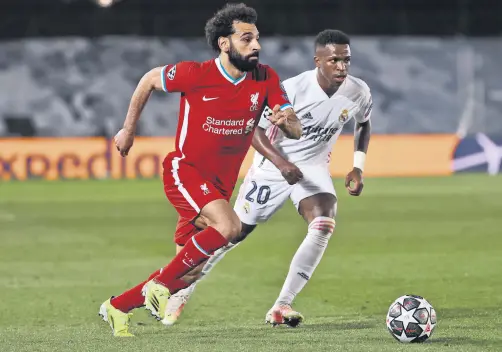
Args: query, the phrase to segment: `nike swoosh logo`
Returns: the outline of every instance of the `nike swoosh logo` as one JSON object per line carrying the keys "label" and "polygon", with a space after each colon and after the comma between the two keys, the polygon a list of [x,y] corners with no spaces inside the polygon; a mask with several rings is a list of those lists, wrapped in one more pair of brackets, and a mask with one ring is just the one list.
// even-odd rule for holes
{"label": "nike swoosh logo", "polygon": [[183,259],[182,262],[187,266],[190,268],[193,268],[193,266],[192,266],[188,263],[184,260],[186,259]]}
{"label": "nike swoosh logo", "polygon": [[220,97],[209,98],[205,98],[207,97],[203,96],[203,101],[208,101],[217,99]]}

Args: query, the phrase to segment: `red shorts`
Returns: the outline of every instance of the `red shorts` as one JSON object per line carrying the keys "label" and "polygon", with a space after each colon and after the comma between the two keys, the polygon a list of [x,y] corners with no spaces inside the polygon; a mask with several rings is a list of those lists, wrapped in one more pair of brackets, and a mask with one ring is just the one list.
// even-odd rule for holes
{"label": "red shorts", "polygon": [[[229,202],[230,196],[223,196],[221,192],[209,181],[203,178],[200,174],[194,167],[184,164],[178,163],[167,157],[164,163],[163,181],[165,194],[178,213],[179,217],[174,238],[174,242],[179,245],[183,245],[200,230],[193,225],[194,221],[200,213],[201,209],[206,205],[211,202],[218,199],[223,199]],[[227,193],[231,195],[232,191]]]}

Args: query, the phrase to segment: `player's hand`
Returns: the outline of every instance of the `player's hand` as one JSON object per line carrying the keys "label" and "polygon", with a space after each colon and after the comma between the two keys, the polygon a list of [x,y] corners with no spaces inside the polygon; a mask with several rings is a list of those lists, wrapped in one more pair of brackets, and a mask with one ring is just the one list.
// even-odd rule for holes
{"label": "player's hand", "polygon": [[347,189],[350,195],[355,196],[359,196],[362,192],[364,184],[363,183],[362,171],[361,170],[357,168],[353,168],[353,170],[348,173],[345,179],[345,186]]}
{"label": "player's hand", "polygon": [[278,168],[285,179],[290,185],[296,184],[298,182],[303,178],[303,174],[298,167],[294,164],[288,161],[285,161],[278,165]]}
{"label": "player's hand", "polygon": [[276,105],[271,111],[268,118],[271,123],[281,129],[287,138],[293,139],[297,140],[301,138],[302,134],[302,126],[300,121],[297,117],[294,111],[291,107],[284,109],[286,110],[281,111],[279,105]]}
{"label": "player's hand", "polygon": [[279,127],[286,124],[288,122],[287,115],[284,111],[280,111],[280,105],[276,105],[272,110],[271,114],[268,118],[271,123]]}
{"label": "player's hand", "polygon": [[132,146],[134,141],[134,132],[123,128],[115,135],[114,140],[117,149],[122,157],[124,157],[128,155],[128,153]]}

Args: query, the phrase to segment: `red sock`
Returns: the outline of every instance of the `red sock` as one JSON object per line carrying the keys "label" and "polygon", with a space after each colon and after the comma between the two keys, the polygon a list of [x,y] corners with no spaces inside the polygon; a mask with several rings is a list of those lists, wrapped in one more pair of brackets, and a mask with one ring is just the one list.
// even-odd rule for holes
{"label": "red sock", "polygon": [[171,294],[180,289],[175,282],[175,280],[180,278],[198,265],[207,260],[214,251],[228,244],[228,240],[221,235],[218,231],[211,227],[209,227],[194,236],[187,242],[183,248],[172,260],[168,265],[164,267],[159,275],[155,277],[155,280],[164,285],[169,289]]}
{"label": "red sock", "polygon": [[142,289],[145,284],[159,274],[161,270],[158,270],[149,276],[148,280],[145,281],[118,296],[111,299],[111,305],[122,312],[127,313],[132,309],[140,307],[144,305],[144,297],[142,294]]}

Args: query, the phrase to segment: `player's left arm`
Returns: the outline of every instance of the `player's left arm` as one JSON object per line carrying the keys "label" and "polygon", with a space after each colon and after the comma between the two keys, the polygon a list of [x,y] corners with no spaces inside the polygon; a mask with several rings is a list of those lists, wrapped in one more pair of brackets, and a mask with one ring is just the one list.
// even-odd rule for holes
{"label": "player's left arm", "polygon": [[359,196],[362,192],[364,184],[363,183],[363,172],[371,134],[371,122],[370,118],[373,104],[369,90],[367,96],[362,100],[359,111],[355,114],[355,121],[356,119],[354,134],[354,158],[353,169],[346,175],[345,185],[350,195]]}
{"label": "player's left arm", "polygon": [[302,134],[302,126],[300,121],[296,115],[290,102],[287,94],[276,72],[268,66],[268,95],[267,99],[270,107],[272,107],[272,114],[268,119],[275,125],[281,129],[287,138],[296,139],[300,139]]}

